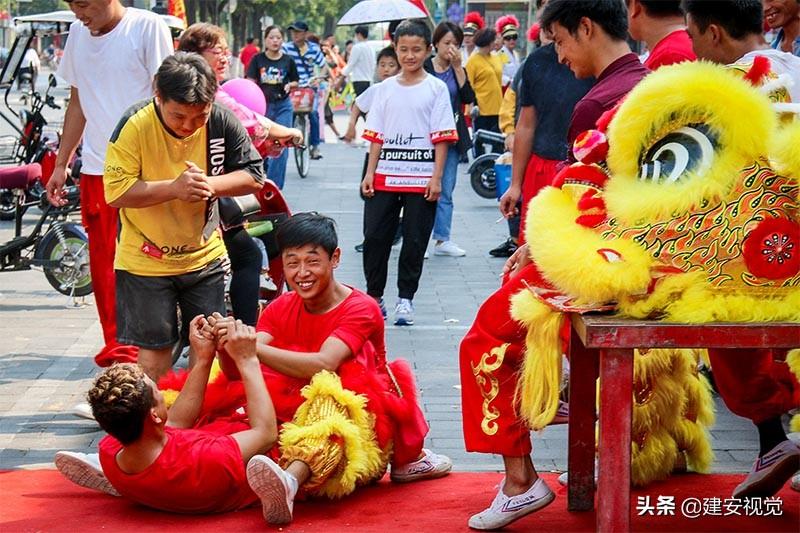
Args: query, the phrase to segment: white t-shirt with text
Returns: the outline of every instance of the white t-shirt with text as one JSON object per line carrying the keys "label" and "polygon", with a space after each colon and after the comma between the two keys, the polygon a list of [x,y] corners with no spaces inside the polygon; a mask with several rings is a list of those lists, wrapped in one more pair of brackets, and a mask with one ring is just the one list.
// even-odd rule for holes
{"label": "white t-shirt with text", "polygon": [[102,175],[107,145],[112,132],[125,111],[136,102],[150,97],[153,93],[153,78],[164,59],[173,53],[173,44],[169,29],[161,17],[155,13],[135,8],[127,8],[124,16],[114,29],[104,35],[92,36],[89,29],[78,20],[71,24],[69,35],[58,70],[58,76],[77,89],[81,107],[86,120],[83,140],[82,163],[82,173]]}
{"label": "white t-shirt with text", "polygon": [[397,192],[424,193],[428,182],[432,176],[434,167],[434,144],[441,142],[456,142],[458,138],[448,90],[444,82],[429,74],[421,81],[411,86],[401,85],[394,76],[374,86],[371,97],[372,101],[368,103],[369,111],[363,137],[368,141],[382,145],[374,183],[375,190]]}

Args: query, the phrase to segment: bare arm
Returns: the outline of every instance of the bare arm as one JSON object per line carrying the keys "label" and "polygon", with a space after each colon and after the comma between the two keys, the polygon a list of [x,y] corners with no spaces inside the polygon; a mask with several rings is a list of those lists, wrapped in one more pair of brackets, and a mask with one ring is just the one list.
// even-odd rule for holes
{"label": "bare arm", "polygon": [[536,114],[534,106],[523,106],[521,110],[516,129],[513,151],[512,170],[512,181],[510,187],[501,198],[499,207],[504,216],[508,218],[514,215],[516,210],[516,205],[521,196],[521,189],[524,179],[526,168],[531,155],[536,125]]}
{"label": "bare arm", "polygon": [[239,196],[258,192],[262,186],[253,178],[251,174],[244,170],[238,170],[217,176],[208,176],[207,179],[213,190],[213,195],[218,197],[235,196]]}
{"label": "bare arm", "polygon": [[426,201],[434,202],[438,200],[441,192],[441,181],[445,163],[450,145],[450,143],[444,142],[439,142],[434,147],[434,165],[433,174],[426,188],[425,197]]}
{"label": "bare arm", "polygon": [[277,423],[274,407],[264,381],[259,361],[256,355],[256,336],[255,329],[238,320],[230,326],[227,334],[220,340],[228,353],[235,362],[244,385],[247,402],[246,407],[246,412],[250,425],[250,429],[232,434],[240,448],[245,465],[255,454],[263,453],[274,445],[277,440]]}
{"label": "bare arm", "polygon": [[183,387],[174,403],[169,410],[167,425],[179,428],[188,428],[194,425],[200,413],[212,364],[216,350],[215,340],[211,329],[203,315],[198,315],[191,322],[189,328],[189,342],[195,357],[195,362]]}
{"label": "bare arm", "polygon": [[81,105],[77,88],[71,86],[70,93],[70,101],[65,113],[64,123],[55,167],[46,188],[48,199],[53,205],[64,205],[66,200],[63,196],[63,189],[66,179],[66,169],[74,154],[84,132],[86,121]]}
{"label": "bare arm", "polygon": [[258,358],[263,364],[287,376],[298,378],[310,378],[322,370],[335,371],[345,360],[353,355],[349,347],[342,341],[335,337],[329,337],[323,344],[318,352],[299,352],[277,348],[264,343],[258,342],[256,346]]}
{"label": "bare arm", "polygon": [[376,171],[380,155],[382,145],[378,143],[371,143],[369,149],[369,154],[367,167],[364,179],[362,180],[361,189],[365,197],[373,197],[375,192],[374,189],[374,175]]}
{"label": "bare arm", "polygon": [[355,139],[356,133],[356,124],[358,119],[362,112],[355,103],[352,104],[350,114],[347,130],[344,137],[346,141],[351,142]]}

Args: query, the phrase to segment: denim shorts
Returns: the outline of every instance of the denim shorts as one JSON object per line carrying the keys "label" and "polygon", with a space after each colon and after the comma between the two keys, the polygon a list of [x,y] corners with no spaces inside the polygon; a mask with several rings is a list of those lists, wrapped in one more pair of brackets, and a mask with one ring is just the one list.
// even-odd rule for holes
{"label": "denim shorts", "polygon": [[157,350],[171,347],[179,340],[177,311],[179,308],[184,326],[198,314],[208,315],[214,312],[225,314],[224,295],[224,273],[221,260],[215,260],[200,270],[184,274],[168,276],[142,276],[119,270],[115,270],[117,319],[117,341],[123,344],[130,344],[141,348]]}

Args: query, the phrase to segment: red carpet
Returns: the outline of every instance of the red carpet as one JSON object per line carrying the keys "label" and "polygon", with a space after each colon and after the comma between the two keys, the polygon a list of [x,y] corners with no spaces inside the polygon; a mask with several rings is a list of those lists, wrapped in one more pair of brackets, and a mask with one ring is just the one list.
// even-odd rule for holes
{"label": "red carpet", "polygon": [[[265,526],[258,508],[223,515],[195,516],[175,515],[149,510],[121,499],[100,494],[73,485],[54,470],[0,472],[0,532],[46,531],[164,531],[170,528],[194,531],[251,531],[277,528]],[[281,531],[364,532],[426,531],[439,533],[468,530],[466,523],[470,515],[483,509],[493,499],[501,474],[473,473],[456,473],[440,480],[403,485],[391,484],[388,480],[360,490],[340,502],[321,501],[299,502],[295,508],[295,522]],[[778,496],[782,499],[782,516],[705,516],[694,520],[681,517],[680,503],[689,498],[728,498],[742,475],[683,475],[632,494],[634,506],[638,495],[650,495],[653,506],[658,496],[674,496],[677,504],[676,516],[633,517],[633,531],[798,531],[800,523],[800,494],[786,486]],[[554,474],[544,474],[546,481],[558,494],[553,504],[507,528],[506,531],[594,531],[594,515],[590,513],[567,513],[566,508],[566,490],[558,485]]]}

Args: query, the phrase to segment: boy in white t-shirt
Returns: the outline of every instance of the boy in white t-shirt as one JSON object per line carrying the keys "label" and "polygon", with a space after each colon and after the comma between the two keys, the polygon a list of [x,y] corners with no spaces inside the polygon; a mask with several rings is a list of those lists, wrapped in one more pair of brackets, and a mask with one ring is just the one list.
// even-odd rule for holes
{"label": "boy in white t-shirt", "polygon": [[368,293],[382,305],[392,243],[402,208],[404,215],[403,238],[398,267],[398,300],[395,310],[395,325],[412,325],[414,321],[413,300],[422,271],[425,250],[433,227],[441,185],[441,178],[449,144],[458,140],[447,85],[423,71],[423,63],[431,48],[431,30],[421,21],[406,20],[397,27],[394,37],[395,47],[401,67],[401,73],[375,86],[363,137],[371,143],[367,170],[361,186],[365,200],[364,223],[364,254],[363,261]]}

